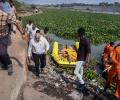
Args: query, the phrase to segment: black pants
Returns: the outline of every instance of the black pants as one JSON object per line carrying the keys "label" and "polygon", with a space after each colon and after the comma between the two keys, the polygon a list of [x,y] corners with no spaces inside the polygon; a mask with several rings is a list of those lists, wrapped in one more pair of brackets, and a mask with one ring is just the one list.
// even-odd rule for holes
{"label": "black pants", "polygon": [[8,45],[9,39],[9,35],[5,36],[4,38],[0,38],[0,62],[5,65],[6,69],[8,66],[8,65],[12,64],[12,61],[11,61],[9,56],[7,52]]}
{"label": "black pants", "polygon": [[8,24],[8,31],[11,35],[11,28],[12,30],[11,24]]}
{"label": "black pants", "polygon": [[35,63],[36,73],[37,77],[38,76],[40,72],[39,73],[39,68],[40,66],[42,70],[46,65],[46,54],[34,54],[33,52],[33,59]]}
{"label": "black pants", "polygon": [[12,60],[11,62],[10,58],[8,54],[4,55],[0,55],[0,61],[4,66],[5,69],[8,69],[8,65],[12,64]]}

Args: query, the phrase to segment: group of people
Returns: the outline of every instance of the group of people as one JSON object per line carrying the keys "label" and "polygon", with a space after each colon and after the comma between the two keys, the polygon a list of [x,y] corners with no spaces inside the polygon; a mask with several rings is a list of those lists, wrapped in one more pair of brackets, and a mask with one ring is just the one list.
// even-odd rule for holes
{"label": "group of people", "polygon": [[116,45],[115,44],[114,42],[109,42],[111,43],[107,43],[104,48],[104,51],[102,55],[102,60],[104,68],[105,71],[106,69],[106,75],[105,73],[106,77],[106,81],[107,79],[106,85],[104,89],[104,93],[106,91],[109,86],[110,88],[110,86],[113,81],[116,85],[116,89],[115,94],[116,97],[120,98],[120,43]]}
{"label": "group of people", "polygon": [[39,77],[40,72],[43,72],[44,70],[45,65],[46,67],[46,57],[47,51],[48,51],[50,46],[48,40],[49,42],[49,38],[48,33],[49,30],[46,26],[44,30],[40,30],[39,28],[35,27],[35,26],[32,21],[28,21],[30,22],[26,25],[26,29],[28,40],[28,59],[30,64],[31,61],[33,57],[33,61],[35,62],[36,74],[36,76]]}
{"label": "group of people", "polygon": [[[15,10],[13,15],[11,12],[13,11],[12,8],[14,5],[12,2],[12,0],[3,0],[1,1],[0,2],[0,62],[1,62],[5,65],[8,70],[8,75],[12,75],[13,72],[12,61],[11,61],[7,51],[9,37],[11,33],[11,25],[13,25],[17,27],[17,28],[20,32],[24,40],[25,33],[26,35],[27,33],[28,47],[28,56],[29,62],[30,64],[32,57],[35,64],[36,72],[36,76],[39,77],[40,73],[40,72],[44,71],[44,67],[46,66],[46,54],[50,47],[49,42],[49,37],[48,33],[49,29],[47,27],[42,31],[34,25],[32,21],[29,21],[24,30],[19,22],[18,24],[18,22],[14,16],[15,16]],[[112,81],[114,79],[115,79],[114,81],[116,84],[116,89],[115,96],[119,98],[120,98],[120,47],[119,43],[118,45],[114,47],[114,43],[112,41],[111,43],[106,45],[102,57],[103,58],[102,60],[104,67],[107,72],[107,76],[108,76],[106,85],[104,91],[106,91],[106,90]],[[79,43],[79,47],[77,51],[77,61],[74,73],[77,77],[79,84],[79,86],[80,88],[85,86],[85,83],[83,79],[83,72],[84,66],[88,66],[90,60],[91,52],[91,47],[90,40],[86,35],[85,29],[82,27],[81,26],[78,30]],[[19,17],[20,20],[18,21],[21,21],[21,18]],[[12,3],[12,7],[11,5]]]}
{"label": "group of people", "polygon": [[8,75],[12,75],[13,71],[13,69],[12,62],[8,53],[7,50],[10,41],[9,40],[10,37],[12,32],[16,33],[16,27],[21,34],[23,39],[26,39],[26,35],[27,33],[28,47],[28,57],[30,61],[33,56],[33,58],[35,63],[36,71],[36,76],[39,76],[39,65],[41,65],[41,70],[42,72],[46,64],[46,54],[49,48],[49,42],[48,44],[49,39],[48,34],[49,28],[46,27],[44,30],[45,31],[41,31],[36,27],[35,27],[32,21],[28,21],[30,22],[26,25],[26,29],[25,29],[22,27],[21,18],[20,16],[17,20],[16,13],[16,12],[14,4],[12,0],[1,0],[0,3],[0,61],[4,66],[5,69],[8,69]]}
{"label": "group of people", "polygon": [[[102,61],[104,68],[103,72],[106,72],[105,76],[106,82],[103,92],[104,92],[109,88],[113,81],[115,84],[115,88],[116,86],[115,93],[115,97],[120,98],[120,43],[115,44],[114,42],[109,42],[111,43],[107,43],[104,48],[104,51],[102,55]],[[89,63],[90,59],[91,51],[90,41],[88,37],[86,37],[85,33],[85,29],[83,28],[79,28],[78,31],[80,39],[79,47],[77,51],[77,62],[76,67],[74,73],[77,77],[79,81],[79,87],[81,88],[85,86],[85,83],[83,79],[83,69],[84,67],[82,66],[86,66],[87,67]]]}
{"label": "group of people", "polygon": [[49,28],[47,27],[43,28],[45,29],[40,29],[34,25],[32,21],[30,20],[29,19],[27,26],[26,24],[26,29],[25,30],[27,34],[28,40],[29,41],[35,37],[35,34],[37,30],[40,30],[41,35],[47,39],[47,41],[51,41],[50,40],[48,32],[49,34]]}

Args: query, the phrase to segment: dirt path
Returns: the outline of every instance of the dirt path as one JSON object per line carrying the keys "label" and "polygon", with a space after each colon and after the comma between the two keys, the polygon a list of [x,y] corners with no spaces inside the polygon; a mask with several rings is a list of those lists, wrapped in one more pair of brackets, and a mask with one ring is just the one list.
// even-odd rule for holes
{"label": "dirt path", "polygon": [[[26,42],[22,40],[21,36],[18,31],[17,34],[13,34],[11,35],[12,45],[9,46],[8,51],[10,55],[13,65],[13,68],[14,72],[12,76],[8,76],[7,70],[0,69],[0,100],[17,100],[17,98],[19,94],[21,88],[26,81],[27,79],[27,74],[26,69],[27,71],[26,64],[26,55],[27,46]],[[34,13],[28,13],[26,14],[22,15],[24,16],[29,16],[33,14]],[[2,66],[0,63],[0,67]],[[41,13],[43,12],[38,12]]]}
{"label": "dirt path", "polygon": [[31,12],[19,13],[18,16],[24,17],[25,16],[29,16],[38,14],[42,14],[44,12],[41,10],[37,13]]}

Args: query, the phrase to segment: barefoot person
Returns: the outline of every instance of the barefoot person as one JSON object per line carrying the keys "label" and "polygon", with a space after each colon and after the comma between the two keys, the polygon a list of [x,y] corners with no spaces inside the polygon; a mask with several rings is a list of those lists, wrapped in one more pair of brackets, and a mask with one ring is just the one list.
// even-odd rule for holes
{"label": "barefoot person", "polygon": [[91,51],[90,42],[89,38],[86,37],[85,33],[85,29],[83,28],[79,28],[78,31],[79,36],[80,40],[79,47],[77,53],[77,62],[76,67],[74,73],[77,77],[79,81],[79,87],[83,87],[84,86],[83,73],[83,65],[87,65],[89,62]]}
{"label": "barefoot person", "polygon": [[47,40],[40,34],[40,30],[37,30],[35,36],[35,38],[30,40],[30,42],[28,50],[28,56],[29,60],[31,60],[31,56],[32,56],[35,63],[36,72],[36,76],[39,77],[39,72],[40,74],[39,68],[40,66],[42,72],[43,70],[43,69],[46,65],[46,56],[47,52],[49,49],[49,44]]}

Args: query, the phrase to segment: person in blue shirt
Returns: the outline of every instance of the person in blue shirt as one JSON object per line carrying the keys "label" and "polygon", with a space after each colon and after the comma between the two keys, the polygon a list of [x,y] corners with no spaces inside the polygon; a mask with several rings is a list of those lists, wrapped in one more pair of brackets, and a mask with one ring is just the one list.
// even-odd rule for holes
{"label": "person in blue shirt", "polygon": [[8,1],[6,0],[1,0],[0,5],[1,10],[8,14],[10,14],[11,11],[11,7]]}
{"label": "person in blue shirt", "polygon": [[[4,12],[8,14],[8,16],[11,15],[11,11],[12,9],[9,2],[6,0],[1,0],[0,3],[0,9]],[[11,28],[12,30],[11,24],[8,24],[9,27],[8,28],[10,35],[11,33]]]}

